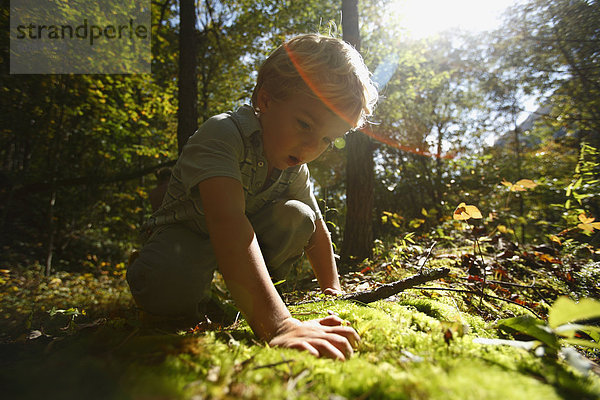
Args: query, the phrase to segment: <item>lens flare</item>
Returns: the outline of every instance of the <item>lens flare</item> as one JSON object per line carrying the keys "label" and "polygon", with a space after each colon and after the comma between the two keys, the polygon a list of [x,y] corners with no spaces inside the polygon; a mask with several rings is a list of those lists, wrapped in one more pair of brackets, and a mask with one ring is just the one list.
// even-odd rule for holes
{"label": "lens flare", "polygon": [[[354,121],[337,107],[324,95],[302,67],[299,62],[298,58],[286,43],[284,47],[293,65],[304,82],[317,97],[333,112],[352,127],[356,126],[356,121]],[[453,155],[445,155],[437,154],[407,146],[401,144],[396,140],[373,131],[369,126],[366,125],[358,130],[377,141],[403,151],[409,152],[423,156],[439,158],[453,158]],[[376,73],[379,79],[383,82],[387,83],[397,68],[398,61],[392,58],[384,62],[390,61],[389,66],[384,66],[376,68]]]}

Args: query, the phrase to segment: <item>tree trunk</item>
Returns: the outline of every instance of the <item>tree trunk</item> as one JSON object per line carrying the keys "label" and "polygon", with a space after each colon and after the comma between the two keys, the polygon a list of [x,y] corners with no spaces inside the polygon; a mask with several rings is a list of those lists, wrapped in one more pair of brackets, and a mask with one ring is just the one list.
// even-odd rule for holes
{"label": "tree trunk", "polygon": [[[374,174],[373,147],[369,137],[359,131],[354,131],[348,134],[346,145],[347,152],[346,175],[346,193],[347,209],[343,243],[341,255],[343,261],[348,262],[353,259],[359,262],[372,256],[373,233],[372,225]],[[358,0],[342,0],[342,19],[343,39],[360,51],[360,44],[358,20]]]}
{"label": "tree trunk", "polygon": [[198,125],[197,94],[197,81],[196,72],[197,60],[196,37],[196,9],[194,0],[180,0],[180,23],[179,46],[179,69],[178,92],[178,126],[177,130],[178,146],[179,155],[188,139],[196,130]]}
{"label": "tree trunk", "polygon": [[[523,179],[524,177],[522,171],[522,160],[520,138],[520,130],[519,126],[517,122],[517,101],[518,100],[514,99],[512,109],[513,124],[514,128],[515,154],[515,158],[517,174],[516,180]],[[519,209],[519,216],[522,217],[524,216],[524,204],[523,195],[519,193],[518,195]],[[524,245],[525,243],[526,229],[526,224],[521,224],[521,244]]]}
{"label": "tree trunk", "polygon": [[46,256],[45,265],[45,276],[50,276],[52,269],[52,262],[54,253],[55,243],[55,233],[54,214],[54,210],[56,199],[56,190],[53,190],[50,196],[49,206],[48,213],[48,223],[49,235],[48,239]]}

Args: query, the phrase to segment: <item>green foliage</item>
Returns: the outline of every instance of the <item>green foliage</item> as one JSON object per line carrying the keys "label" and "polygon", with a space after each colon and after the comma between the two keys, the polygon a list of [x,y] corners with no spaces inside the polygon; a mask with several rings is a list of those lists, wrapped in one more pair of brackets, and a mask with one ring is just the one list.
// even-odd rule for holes
{"label": "green foliage", "polygon": [[600,206],[593,198],[597,195],[596,189],[600,183],[598,178],[600,171],[600,164],[599,160],[600,151],[586,142],[582,142],[580,148],[579,158],[573,176],[573,180],[565,190],[567,199],[565,203],[565,209],[569,210],[574,200],[579,206],[584,209],[592,206],[596,211]]}
{"label": "green foliage", "polygon": [[57,272],[51,277],[42,276],[43,266],[36,265],[25,268],[0,269],[0,328],[0,340],[5,341],[22,333],[23,328],[38,329],[50,320],[62,321],[62,328],[69,323],[61,317],[66,317],[76,323],[80,317],[93,318],[110,315],[118,310],[124,310],[132,307],[133,303],[124,279],[125,273],[125,263],[113,265],[103,262],[90,260],[91,264],[87,269],[94,272],[79,273]]}
{"label": "green foliage", "polygon": [[[1,244],[15,252],[29,253],[34,259],[13,261],[42,261],[48,253],[57,252],[58,258],[68,262],[82,262],[81,256],[76,249],[89,243],[92,231],[108,239],[134,238],[137,226],[145,212],[144,200],[135,193],[140,182],[119,180],[118,175],[170,158],[172,142],[159,134],[174,116],[174,109],[171,105],[172,93],[156,85],[146,75],[118,76],[93,76],[89,75],[32,77],[14,75],[3,78],[9,123],[2,138],[2,157],[6,182],[1,194],[4,200],[1,213],[1,230],[12,234],[2,236]],[[41,243],[45,245],[39,248],[31,248],[31,243]],[[111,218],[128,222],[112,224]],[[121,249],[118,257],[124,257]]]}
{"label": "green foliage", "polygon": [[[596,192],[598,171],[596,125],[597,59],[588,55],[598,6],[585,2],[531,1],[515,7],[500,35],[489,37],[450,36],[422,41],[407,41],[401,27],[385,18],[388,1],[361,3],[362,53],[372,72],[383,65],[394,71],[385,86],[371,129],[388,144],[374,142],[376,169],[374,232],[381,239],[413,232],[415,236],[434,235],[449,242],[460,228],[447,218],[455,204],[464,201],[505,219],[500,224],[524,236],[526,242],[541,242],[577,225],[580,213],[597,219],[600,212]],[[88,255],[108,263],[122,262],[135,243],[139,227],[150,212],[146,194],[154,187],[155,178],[140,173],[176,158],[176,84],[178,64],[178,8],[173,2],[152,8],[152,75],[76,75],[70,76],[2,75],[3,134],[0,138],[0,221],[2,261],[25,265],[38,262],[59,270],[75,270],[89,265]],[[249,99],[257,66],[275,46],[293,33],[318,31],[339,36],[335,22],[339,20],[338,4],[327,2],[228,1],[198,4],[199,110],[201,119],[236,107]],[[310,166],[335,244],[340,245],[345,219],[344,150],[336,150]],[[512,138],[522,93],[545,94],[552,90],[553,96],[548,100],[552,110],[530,129],[517,135],[523,143],[516,163],[513,148],[498,146],[486,148],[482,139],[490,135]],[[512,182],[525,177],[540,184],[532,193],[511,195],[510,202],[497,189],[502,178]],[[597,243],[597,236],[587,236],[572,230],[559,237],[564,241]],[[384,211],[400,217],[381,221]],[[4,60],[9,58],[8,49],[2,48]],[[8,24],[7,10],[1,17]]]}
{"label": "green foliage", "polygon": [[517,78],[523,85],[544,94],[553,92],[551,103],[555,117],[553,121],[556,128],[567,126],[584,131],[598,131],[598,83],[600,77],[597,58],[593,57],[595,50],[596,27],[600,18],[600,10],[596,2],[559,0],[546,1],[532,0],[512,8],[501,34],[504,39],[499,41],[504,52],[503,59],[524,73]]}
{"label": "green foliage", "polygon": [[[109,263],[122,262],[136,242],[140,226],[150,212],[147,194],[156,182],[150,174],[162,164],[172,162],[176,157],[176,101],[178,15],[177,7],[166,1],[163,6],[152,7],[152,75],[9,75],[5,70],[0,78],[2,85],[3,133],[0,137],[0,249],[0,260],[15,265],[46,264],[46,271],[81,269],[90,254]],[[294,3],[285,7],[273,2],[228,1],[219,3],[209,1],[198,3],[199,99],[201,120],[236,107],[248,101],[254,81],[253,71],[274,45],[293,32],[319,30],[319,19],[335,18],[334,5],[315,2]],[[8,8],[0,16],[8,26]],[[7,49],[3,48],[2,59],[9,59]]]}
{"label": "green foliage", "polygon": [[574,367],[585,373],[591,369],[592,364],[565,346],[574,345],[585,348],[600,349],[600,328],[595,325],[574,324],[578,321],[597,320],[600,316],[600,302],[592,299],[585,299],[575,302],[566,297],[559,297],[549,310],[547,323],[529,315],[500,320],[497,324],[499,329],[514,333],[524,334],[538,341],[525,344],[513,341],[488,341],[489,344],[505,344],[517,347],[529,348],[539,355],[547,354],[555,358],[560,354],[566,357],[567,361]]}

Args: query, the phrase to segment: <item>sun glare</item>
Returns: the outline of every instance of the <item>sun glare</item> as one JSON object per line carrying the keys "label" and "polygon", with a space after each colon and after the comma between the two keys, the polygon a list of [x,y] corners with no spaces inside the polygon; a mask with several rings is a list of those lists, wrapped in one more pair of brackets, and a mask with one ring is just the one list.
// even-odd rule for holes
{"label": "sun glare", "polygon": [[413,38],[425,38],[449,29],[460,29],[464,31],[479,32],[496,28],[501,21],[501,15],[506,8],[515,3],[515,0],[396,0],[393,4],[390,14]]}

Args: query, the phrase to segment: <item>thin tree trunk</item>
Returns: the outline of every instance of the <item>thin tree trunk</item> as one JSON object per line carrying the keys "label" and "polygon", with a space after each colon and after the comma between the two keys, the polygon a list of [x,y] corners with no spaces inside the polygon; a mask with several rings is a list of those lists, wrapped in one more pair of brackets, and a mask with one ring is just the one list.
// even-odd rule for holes
{"label": "thin tree trunk", "polygon": [[[514,131],[515,149],[516,165],[517,173],[517,180],[525,178],[522,174],[522,160],[520,138],[520,130],[517,121],[517,115],[516,98],[513,103],[513,108],[512,112],[513,120]],[[522,194],[520,194],[518,198],[519,206],[519,216],[523,218],[524,212],[524,203]],[[525,244],[526,228],[526,224],[521,224],[521,244]]]}
{"label": "thin tree trunk", "polygon": [[177,130],[178,146],[179,155],[188,139],[196,130],[198,122],[197,97],[197,81],[196,72],[197,60],[196,37],[196,9],[194,0],[180,0],[180,23],[179,46],[179,56],[178,107],[178,126]]}
{"label": "thin tree trunk", "polygon": [[[51,190],[49,202],[47,226],[48,226],[48,238],[45,268],[45,275],[48,276],[52,273],[52,264],[56,242],[55,206],[56,202],[57,190],[56,180],[59,173],[59,159],[62,152],[61,146],[63,127],[64,122],[65,106],[61,105],[59,111],[57,118],[58,124],[55,129],[53,143],[53,150],[48,153],[48,166],[51,173]],[[67,83],[61,78],[59,80],[59,86],[62,91],[61,98],[66,91],[66,87]]]}
{"label": "thin tree trunk", "polygon": [[55,235],[54,212],[54,208],[56,200],[56,189],[53,189],[50,196],[48,215],[48,222],[49,235],[48,240],[45,267],[45,276],[49,276],[52,270],[52,262],[55,244]]}
{"label": "thin tree trunk", "polygon": [[[346,193],[347,209],[341,258],[348,263],[353,259],[359,262],[372,256],[373,232],[372,227],[374,172],[373,147],[369,138],[360,131],[349,132],[346,144],[347,152],[346,175]],[[360,43],[358,19],[358,0],[342,0],[342,19],[343,39],[360,51]]]}

